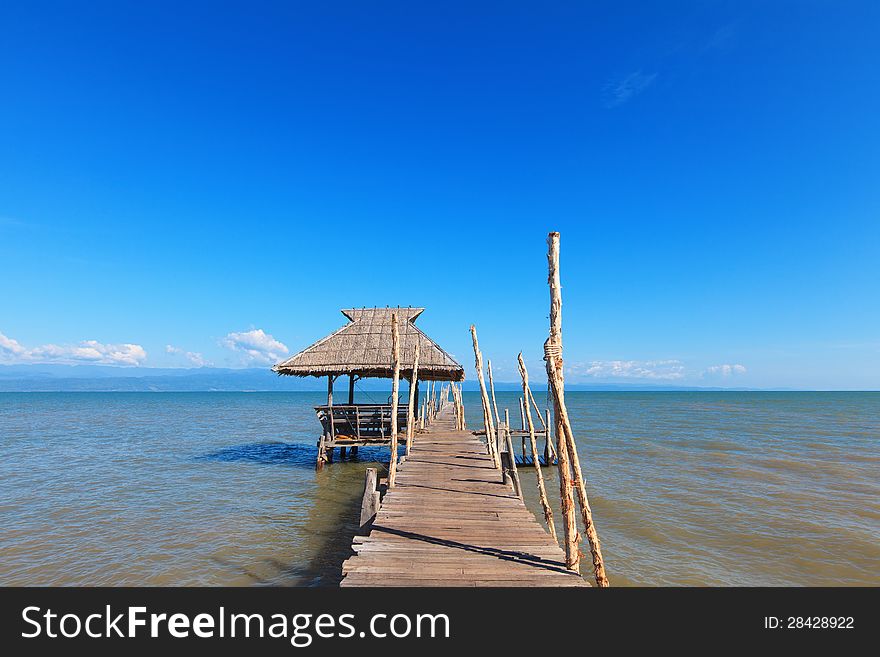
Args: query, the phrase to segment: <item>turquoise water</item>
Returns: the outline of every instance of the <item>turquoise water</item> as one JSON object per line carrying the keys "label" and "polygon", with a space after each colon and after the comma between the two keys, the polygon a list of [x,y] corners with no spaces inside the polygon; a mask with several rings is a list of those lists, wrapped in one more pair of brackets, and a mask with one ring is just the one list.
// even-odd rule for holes
{"label": "turquoise water", "polygon": [[[314,460],[318,425],[311,407],[322,401],[322,393],[0,393],[0,584],[193,585],[319,585],[336,583],[357,521],[364,467],[387,460],[387,449],[363,449],[355,461],[337,462],[316,474]],[[570,392],[568,403],[612,585],[879,585],[880,574],[880,393],[618,393]],[[521,469],[527,502],[538,512],[533,470]],[[518,394],[498,392],[498,402],[519,422]],[[471,429],[481,418],[477,393],[464,393]],[[545,468],[552,498],[558,497],[554,468]]]}

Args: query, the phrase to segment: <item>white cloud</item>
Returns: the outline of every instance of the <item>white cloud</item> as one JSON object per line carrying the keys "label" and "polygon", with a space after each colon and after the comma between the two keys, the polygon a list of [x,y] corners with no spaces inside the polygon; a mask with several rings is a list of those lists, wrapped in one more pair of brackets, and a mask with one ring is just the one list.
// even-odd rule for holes
{"label": "white cloud", "polygon": [[286,345],[277,340],[271,335],[266,333],[261,329],[254,329],[244,332],[232,332],[220,340],[221,345],[232,350],[245,354],[247,361],[265,363],[273,363],[284,357],[289,351]]}
{"label": "white cloud", "polygon": [[708,367],[703,374],[705,375],[714,376],[729,377],[734,375],[745,374],[747,370],[742,364],[722,364]]}
{"label": "white cloud", "polygon": [[166,353],[173,355],[180,355],[191,364],[197,367],[211,366],[213,364],[206,360],[201,353],[188,351],[169,344],[165,349]]}
{"label": "white cloud", "polygon": [[0,333],[0,359],[7,360],[13,360],[18,358],[25,354],[27,349],[15,340],[6,336],[2,333]]}
{"label": "white cloud", "polygon": [[574,376],[584,376],[596,378],[653,379],[664,380],[676,380],[685,377],[684,366],[679,360],[657,360],[651,361],[621,360],[613,360],[611,361],[593,361],[586,363],[577,363],[566,369]]}
{"label": "white cloud", "polygon": [[645,74],[641,71],[635,71],[616,83],[609,83],[604,90],[604,103],[607,108],[612,108],[622,105],[644,91],[653,83],[657,76],[657,73]]}
{"label": "white cloud", "polygon": [[17,341],[0,333],[0,361],[11,363],[43,363],[52,362],[73,364],[74,363],[87,363],[117,365],[140,365],[148,356],[142,345],[128,343],[120,344],[106,344],[93,340],[82,341],[77,345],[62,345],[48,344],[30,348],[26,347]]}

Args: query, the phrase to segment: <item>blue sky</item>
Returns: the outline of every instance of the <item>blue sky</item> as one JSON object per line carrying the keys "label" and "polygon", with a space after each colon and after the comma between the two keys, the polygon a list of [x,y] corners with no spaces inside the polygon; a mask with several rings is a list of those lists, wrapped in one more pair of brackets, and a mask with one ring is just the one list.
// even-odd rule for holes
{"label": "blue sky", "polygon": [[880,388],[880,215],[880,4],[868,2],[691,2],[653,3],[403,3],[151,3],[123,8],[117,3],[3,2],[0,10],[0,362],[94,362],[154,366],[254,366],[305,346],[341,324],[343,306],[403,304],[428,307],[418,323],[465,365],[473,365],[467,327],[473,322],[502,379],[514,379],[514,356],[521,348],[537,370],[547,326],[546,233],[561,231],[568,380],[768,387]]}

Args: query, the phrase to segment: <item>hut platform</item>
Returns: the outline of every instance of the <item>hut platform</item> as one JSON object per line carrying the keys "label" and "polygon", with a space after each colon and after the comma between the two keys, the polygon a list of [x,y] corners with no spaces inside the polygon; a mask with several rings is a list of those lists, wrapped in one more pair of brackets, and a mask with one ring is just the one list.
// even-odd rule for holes
{"label": "hut platform", "polygon": [[343,562],[342,587],[424,586],[469,587],[488,586],[501,587],[524,586],[531,587],[590,586],[580,575],[565,568],[563,551],[502,477],[481,441],[470,432],[456,430],[452,412],[447,406],[430,426],[416,437],[409,455],[397,470],[395,486],[387,492],[366,536],[355,536],[352,547],[356,555]]}

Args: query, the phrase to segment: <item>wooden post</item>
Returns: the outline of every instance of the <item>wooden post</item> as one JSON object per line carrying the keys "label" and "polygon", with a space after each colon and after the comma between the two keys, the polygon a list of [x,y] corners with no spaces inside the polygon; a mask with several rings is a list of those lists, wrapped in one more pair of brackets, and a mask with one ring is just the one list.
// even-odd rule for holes
{"label": "wooden post", "polygon": [[465,431],[466,429],[465,408],[463,402],[463,395],[462,386],[460,383],[455,387],[456,393],[456,401],[458,405],[459,411],[459,430]]}
{"label": "wooden post", "polygon": [[412,372],[410,380],[408,408],[407,424],[406,443],[405,455],[408,456],[410,452],[415,428],[414,406],[417,398],[416,396],[420,350],[420,348],[418,340],[416,343]]}
{"label": "wooden post", "polygon": [[460,408],[461,418],[461,430],[466,430],[467,426],[465,408],[463,400],[463,390],[462,385],[463,384],[459,383],[458,388],[458,396]]}
{"label": "wooden post", "polygon": [[[511,483],[510,465],[509,464],[511,456],[507,449],[506,441],[501,440],[497,447],[503,484],[508,485]],[[497,430],[499,434],[503,434],[503,425],[499,424]]]}
{"label": "wooden post", "polygon": [[[558,543],[553,517],[553,512],[548,499],[538,452],[535,430],[530,407],[524,403],[524,412],[528,427],[531,451],[534,463],[540,500],[549,532],[554,540]],[[518,356],[518,361],[522,382],[524,399],[528,399],[530,392],[527,369],[521,352]]]}
{"label": "wooden post", "polygon": [[[554,397],[554,408],[561,487],[564,479],[572,478],[571,485],[576,492],[591,554],[597,586],[606,587],[610,585],[606,576],[599,538],[593,522],[591,509],[586,493],[574,438],[565,403],[564,393],[562,325],[561,312],[562,305],[559,269],[559,232],[551,232],[548,241],[548,259],[551,302],[550,309],[550,332],[544,347],[548,378]],[[569,518],[566,516],[566,555],[568,564],[569,546]],[[562,497],[572,498],[570,488]],[[565,508],[566,500],[563,500],[563,512],[567,513]]]}
{"label": "wooden post", "polygon": [[395,484],[398,454],[397,455],[398,443],[398,400],[400,367],[399,344],[398,318],[397,313],[392,313],[391,321],[392,333],[392,363],[393,367],[392,386],[391,413],[391,454],[389,466],[388,487],[392,488]]}
{"label": "wooden post", "polygon": [[353,406],[354,402],[354,396],[355,378],[355,374],[349,374],[349,387],[348,404]]}
{"label": "wooden post", "polygon": [[413,433],[420,428],[420,387],[418,378],[415,378],[414,387],[415,385],[414,396],[414,416],[415,414],[414,420]]}
{"label": "wooden post", "polygon": [[318,452],[316,460],[316,471],[322,470],[327,458],[325,443],[325,436],[323,433],[319,438],[317,446],[318,448]]}
{"label": "wooden post", "polygon": [[545,424],[544,415],[538,406],[533,394],[530,389],[529,393],[532,404],[534,408],[539,421],[544,429],[550,426],[549,422]]}
{"label": "wooden post", "polygon": [[487,365],[488,377],[492,403],[496,425],[500,424],[500,418],[496,401],[494,386],[493,375],[491,360],[487,360]]}
{"label": "wooden post", "polygon": [[482,355],[479,349],[477,334],[474,324],[470,326],[475,357],[475,367],[480,388],[487,442],[487,448],[489,453],[492,457],[496,468],[500,467],[500,461],[494,444],[495,427],[492,416],[489,399],[484,380],[482,368]]}
{"label": "wooden post", "polygon": [[509,410],[505,408],[504,438],[510,458],[510,468],[513,481],[514,491],[520,499],[523,499],[523,495],[517,466],[515,460],[515,453],[513,449],[512,439],[510,431],[509,414]]}
{"label": "wooden post", "polygon": [[555,452],[551,438],[551,433],[550,410],[546,409],[546,423],[544,423],[545,431],[545,444],[544,449],[545,457],[545,461],[548,465],[552,465],[552,460],[555,456]]}
{"label": "wooden post", "polygon": [[374,468],[367,468],[365,476],[365,485],[360,514],[360,530],[364,530],[369,524],[375,516],[379,508],[380,496],[377,486],[377,470]]}
{"label": "wooden post", "polygon": [[[329,418],[330,436],[331,440],[335,439],[335,429],[333,407],[333,385],[335,377],[332,375],[328,375],[328,402],[327,400]],[[332,456],[332,447],[330,453]]]}
{"label": "wooden post", "polygon": [[489,388],[491,395],[492,407],[494,415],[496,427],[496,433],[495,437],[496,447],[504,438],[503,433],[500,428],[501,423],[495,396],[492,367],[491,364],[491,360],[487,360],[487,370],[488,374]]}
{"label": "wooden post", "polygon": [[[524,401],[522,397],[520,397],[519,402],[521,417],[521,431],[525,432],[526,427],[525,412]],[[521,450],[523,461],[525,464],[526,456],[526,439],[524,433],[523,433],[521,441],[522,441]],[[535,461],[535,465],[536,467],[540,464]]]}

